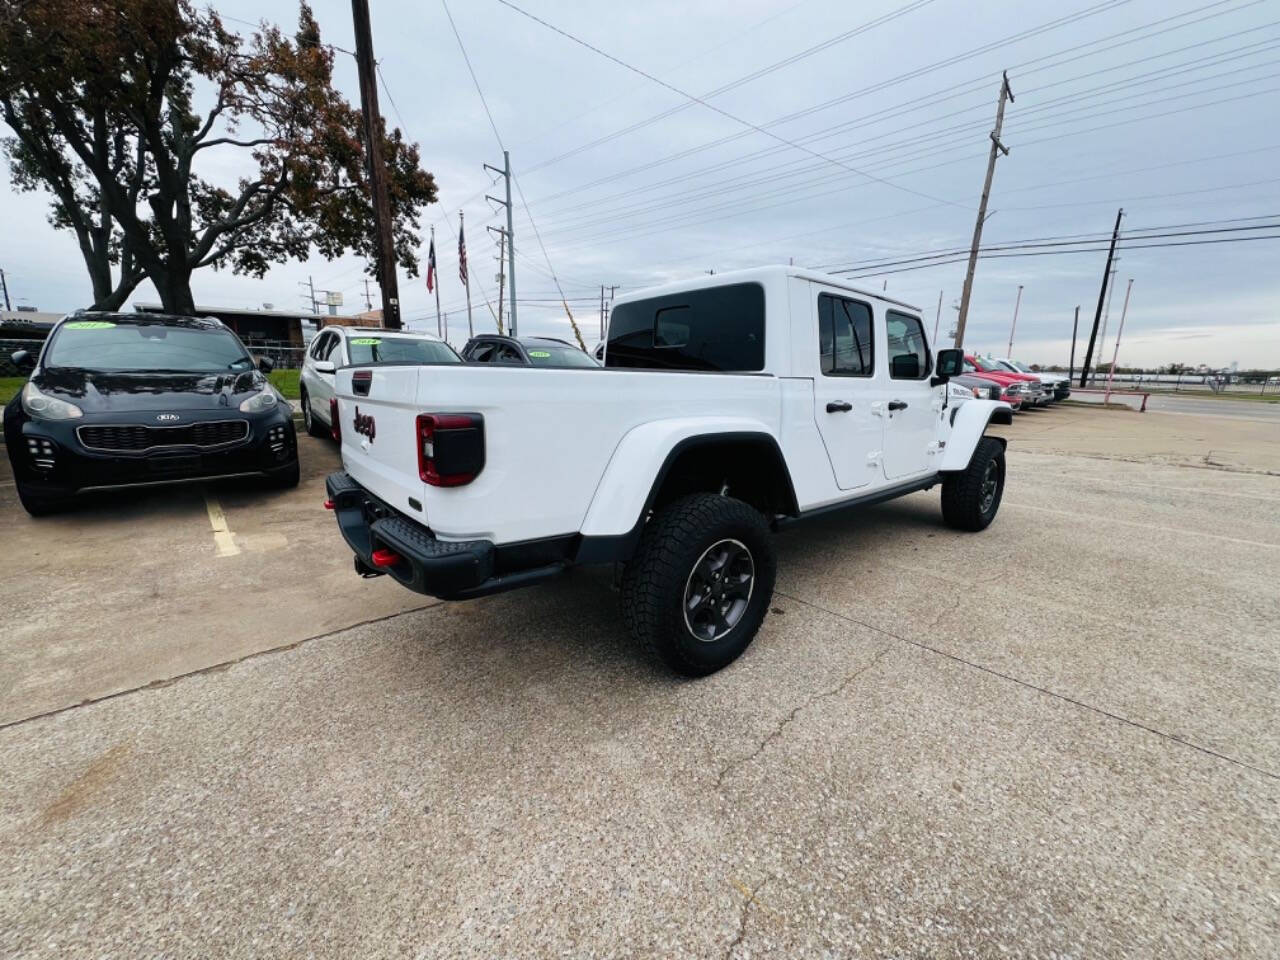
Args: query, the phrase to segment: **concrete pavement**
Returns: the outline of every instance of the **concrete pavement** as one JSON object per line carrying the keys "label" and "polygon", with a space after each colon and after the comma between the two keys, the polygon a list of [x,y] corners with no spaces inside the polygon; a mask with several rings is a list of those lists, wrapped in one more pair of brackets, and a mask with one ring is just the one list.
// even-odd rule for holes
{"label": "concrete pavement", "polygon": [[[984,535],[960,535],[940,525],[936,491],[781,535],[778,594],[758,640],[738,664],[706,680],[680,681],[637,655],[626,640],[606,571],[584,571],[534,590],[407,612],[165,683],[0,729],[0,954],[27,957],[79,955],[356,956],[846,956],[1271,957],[1280,953],[1280,659],[1280,488],[1265,427],[1200,425],[1239,462],[1207,465],[1198,443],[1174,457],[1188,418],[1171,418],[1146,442],[1128,424],[1152,416],[1061,408],[1016,418],[1002,515]],[[363,619],[384,583],[352,578],[328,615]],[[204,624],[265,616],[230,592],[202,594]],[[128,659],[140,640],[118,624],[98,637],[101,660]],[[318,564],[342,545],[323,541],[299,529]],[[56,672],[55,662],[35,657],[28,669]],[[61,700],[79,696],[73,671]],[[176,611],[170,632],[190,634]],[[300,508],[289,529],[312,523]]]}

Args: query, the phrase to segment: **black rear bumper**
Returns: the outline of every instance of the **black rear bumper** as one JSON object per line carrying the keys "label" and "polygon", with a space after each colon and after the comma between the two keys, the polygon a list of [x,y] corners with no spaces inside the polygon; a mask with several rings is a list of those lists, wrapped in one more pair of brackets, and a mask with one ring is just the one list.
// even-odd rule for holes
{"label": "black rear bumper", "polygon": [[[447,600],[466,599],[514,589],[558,575],[569,566],[568,556],[542,551],[535,557],[540,562],[514,570],[495,543],[487,540],[443,541],[436,538],[429,528],[402,515],[362,487],[344,471],[328,475],[325,486],[342,535],[355,554],[357,570],[366,575],[386,574],[413,591]],[[390,550],[399,558],[385,567],[374,565],[373,554],[376,550]]]}

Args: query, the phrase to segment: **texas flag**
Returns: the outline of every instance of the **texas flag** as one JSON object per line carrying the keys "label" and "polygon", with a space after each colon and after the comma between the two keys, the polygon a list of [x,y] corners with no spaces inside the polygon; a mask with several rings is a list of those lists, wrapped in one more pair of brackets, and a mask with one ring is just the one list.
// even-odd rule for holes
{"label": "texas flag", "polygon": [[426,284],[428,292],[433,292],[435,283],[436,259],[434,244],[434,236],[432,236],[430,243],[427,263]]}

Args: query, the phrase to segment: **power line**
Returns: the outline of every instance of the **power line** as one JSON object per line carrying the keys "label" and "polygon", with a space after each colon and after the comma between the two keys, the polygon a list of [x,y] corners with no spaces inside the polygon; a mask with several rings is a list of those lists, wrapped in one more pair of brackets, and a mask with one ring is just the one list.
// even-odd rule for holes
{"label": "power line", "polygon": [[[785,144],[871,180],[904,192],[942,203],[963,207],[963,205],[909,188],[850,166],[796,143],[682,90],[626,62],[524,10],[508,0],[497,0],[501,4],[622,67],[648,79],[727,118]],[[1111,2],[1129,2],[1129,0],[1111,0]]]}

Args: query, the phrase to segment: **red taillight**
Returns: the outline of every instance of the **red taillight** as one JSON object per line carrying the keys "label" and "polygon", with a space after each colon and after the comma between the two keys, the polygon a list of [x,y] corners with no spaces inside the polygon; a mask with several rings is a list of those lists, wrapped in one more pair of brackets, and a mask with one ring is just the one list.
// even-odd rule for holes
{"label": "red taillight", "polygon": [[338,401],[336,397],[331,397],[329,406],[331,429],[331,436],[333,440],[341,442],[341,434]]}
{"label": "red taillight", "polygon": [[468,484],[479,474],[484,464],[484,422],[481,414],[451,414],[422,414],[416,418],[416,438],[420,478],[429,485],[441,487],[453,487]]}
{"label": "red taillight", "polygon": [[370,558],[373,565],[379,567],[390,567],[402,561],[401,556],[389,549],[385,548],[380,548],[373,551]]}

